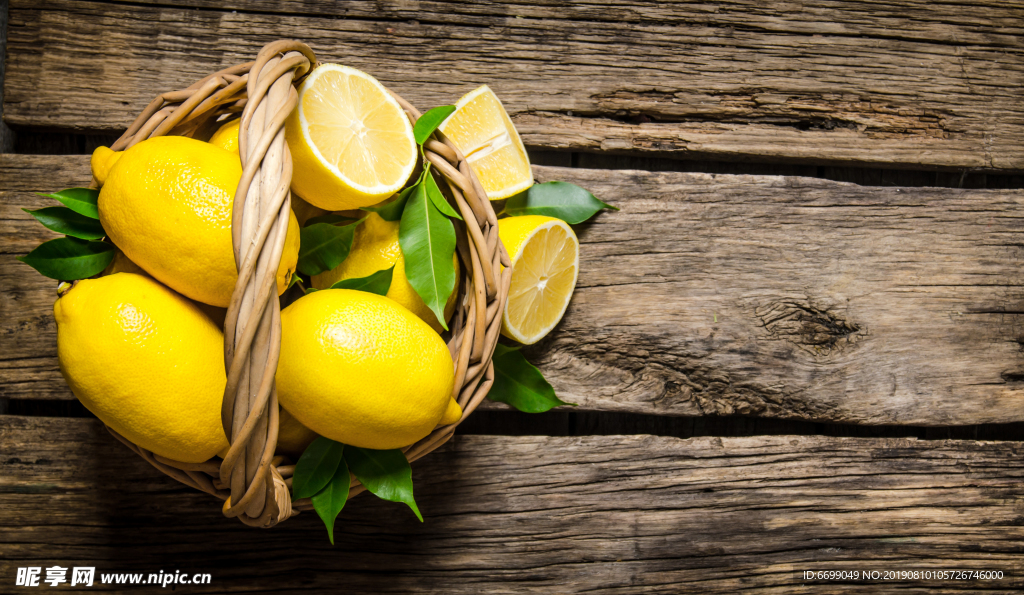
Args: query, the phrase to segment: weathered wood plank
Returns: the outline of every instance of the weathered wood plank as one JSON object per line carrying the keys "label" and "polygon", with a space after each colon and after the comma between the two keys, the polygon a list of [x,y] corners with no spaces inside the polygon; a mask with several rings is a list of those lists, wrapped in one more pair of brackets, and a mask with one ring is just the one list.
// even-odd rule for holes
{"label": "weathered wood plank", "polygon": [[95,420],[0,417],[0,577],[13,584],[14,568],[32,565],[93,566],[103,572],[210,572],[213,580],[208,588],[190,587],[189,592],[246,592],[469,593],[739,593],[820,593],[840,583],[803,580],[803,570],[1002,570],[1002,581],[864,581],[866,587],[943,592],[994,590],[1007,593],[1024,587],[1024,528],[1021,523],[1024,444],[808,437],[700,438],[685,440],[647,436],[549,437],[457,436],[454,443],[414,465],[416,497],[427,521],[421,526],[405,507],[360,495],[339,516],[336,547],[331,548],[317,516],[305,513],[271,530],[258,533],[220,515],[218,502],[164,477],[111,438]]}
{"label": "weathered wood plank", "polygon": [[227,4],[193,0],[198,9],[142,3],[50,1],[44,9],[29,0],[12,1],[4,115],[11,125],[97,131],[122,129],[157,93],[181,87],[217,68],[250,59],[264,42],[284,36],[306,40],[326,60],[342,61],[368,71],[421,107],[448,103],[483,81],[492,85],[506,103],[528,145],[544,148],[673,154],[715,159],[746,159],[1015,171],[1024,170],[1024,105],[1018,97],[1024,74],[1024,13],[1012,3],[939,4],[916,0],[885,4],[820,0],[800,4],[745,1],[725,5],[606,2],[586,4],[532,0],[513,4],[386,1],[331,4],[285,0]]}
{"label": "weathered wood plank", "polygon": [[[586,409],[671,415],[746,414],[847,423],[956,425],[1024,421],[1024,289],[1020,272],[1024,237],[1024,191],[868,187],[804,178],[611,171],[536,167],[537,178],[574,181],[622,208],[577,228],[582,243],[579,285],[563,322],[543,343],[527,351],[565,399]],[[47,204],[30,191],[70,186],[88,181],[87,157],[0,155],[0,250],[9,256],[0,261],[0,331],[5,340],[0,396],[23,398],[69,398],[55,360],[54,285],[12,259],[51,235],[19,208]]]}
{"label": "weathered wood plank", "polygon": [[53,316],[52,305],[56,297],[54,282],[39,275],[32,269],[14,258],[26,254],[41,242],[60,236],[40,226],[23,208],[34,209],[57,204],[35,194],[88,184],[91,179],[87,157],[21,157],[0,154],[0,185],[5,198],[0,200],[0,317],[0,339],[2,346],[0,353],[0,397],[65,399],[73,398],[60,373],[56,355],[56,328]]}
{"label": "weathered wood plank", "polygon": [[[0,81],[3,81],[7,42],[8,16],[8,3],[4,2],[0,7]],[[14,147],[14,135],[11,129],[4,122],[0,121],[0,152],[12,152]],[[0,119],[2,119],[2,102],[3,104],[2,90],[0,90]]]}
{"label": "weathered wood plank", "polygon": [[[542,0],[523,0],[499,3],[477,2],[446,3],[428,0],[413,2],[368,0],[355,0],[343,3],[327,3],[304,0],[185,0],[174,5],[185,7],[294,15],[318,15],[343,18],[417,21],[426,23],[453,22],[484,26],[492,26],[496,17],[509,18],[637,24],[654,23],[679,26],[696,24],[708,26],[722,25],[782,33],[827,34],[984,45],[1015,46],[1020,41],[1014,38],[1024,33],[1024,25],[1004,3],[995,2],[932,4],[922,0],[909,0],[881,5],[853,0],[821,0],[796,6],[774,3],[770,5],[747,2],[712,4],[665,3],[654,0],[579,2],[564,5]],[[156,0],[141,0],[142,5],[160,5]]]}

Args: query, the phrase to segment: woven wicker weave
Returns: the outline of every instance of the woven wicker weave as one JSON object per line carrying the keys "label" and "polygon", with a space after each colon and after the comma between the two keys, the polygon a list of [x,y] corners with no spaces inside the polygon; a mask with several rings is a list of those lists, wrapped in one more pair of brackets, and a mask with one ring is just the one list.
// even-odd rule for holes
{"label": "woven wicker weave", "polygon": [[[226,382],[221,418],[231,447],[222,461],[188,464],[157,456],[110,430],[116,437],[158,469],[181,482],[224,500],[223,513],[252,526],[269,527],[311,506],[308,499],[291,502],[290,485],[294,464],[274,455],[278,431],[278,404],[274,381],[280,350],[280,306],[274,278],[281,258],[290,211],[292,162],[282,129],[287,116],[297,103],[296,85],[316,64],[315,54],[303,43],[284,40],[267,44],[253,61],[213,73],[183,90],[164,93],[151,103],[111,148],[122,151],[143,140],[164,134],[203,138],[233,114],[241,113],[239,144],[243,173],[235,194],[232,227],[234,254],[239,275],[224,322]],[[458,149],[439,132],[425,144],[425,156],[446,180],[451,197],[465,221],[456,221],[457,248],[464,272],[455,290],[460,292],[448,342],[455,369],[454,395],[467,418],[485,397],[494,379],[492,360],[510,281],[509,258],[498,237],[497,218],[477,178]],[[456,424],[436,428],[429,436],[403,449],[410,463],[431,452],[452,437]],[[393,94],[413,123],[421,114],[406,101]],[[365,489],[353,479],[350,498]]]}

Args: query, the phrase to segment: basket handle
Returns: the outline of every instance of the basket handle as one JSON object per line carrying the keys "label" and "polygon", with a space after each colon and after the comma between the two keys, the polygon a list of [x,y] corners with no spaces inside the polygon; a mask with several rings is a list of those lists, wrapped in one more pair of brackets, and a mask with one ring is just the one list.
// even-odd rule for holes
{"label": "basket handle", "polygon": [[[110,148],[121,152],[144,140],[163,135],[200,136],[218,126],[219,117],[242,111],[239,145],[243,174],[233,200],[232,237],[238,278],[225,320],[225,363],[228,379],[222,404],[222,421],[230,447],[219,467],[212,461],[196,465],[169,460],[144,450],[111,430],[112,434],[155,467],[187,485],[225,499],[224,514],[252,526],[269,527],[293,515],[289,487],[273,464],[278,432],[278,406],[274,382],[280,347],[280,308],[276,288],[276,272],[280,262],[289,221],[292,162],[284,137],[283,122],[298,100],[294,85],[315,66],[316,56],[306,44],[284,39],[263,46],[256,60],[217,71],[184,89],[158,95]],[[99,187],[95,177],[91,187]]]}
{"label": "basket handle", "polygon": [[276,277],[284,246],[291,209],[292,160],[285,140],[284,121],[298,102],[294,82],[311,70],[316,57],[306,44],[285,40],[269,43],[259,53],[248,74],[246,85],[247,96],[239,132],[239,152],[244,170],[234,197],[232,219],[232,238],[238,277],[224,323],[224,349],[227,380],[222,408],[222,421],[230,446],[220,467],[220,481],[231,491],[222,509],[226,517],[238,517],[243,523],[267,528],[291,516],[291,498],[287,485],[272,466],[278,431],[278,402],[274,380],[280,353],[281,323]]}

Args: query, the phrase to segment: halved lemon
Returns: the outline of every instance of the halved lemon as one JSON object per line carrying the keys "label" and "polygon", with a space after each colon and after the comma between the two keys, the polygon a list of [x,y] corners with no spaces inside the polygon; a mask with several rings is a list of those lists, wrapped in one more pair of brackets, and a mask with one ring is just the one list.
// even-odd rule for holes
{"label": "halved lemon", "polygon": [[508,300],[503,316],[502,334],[525,345],[534,344],[548,334],[563,317],[575,287],[579,268],[579,242],[574,232],[564,221],[551,217],[535,216],[510,217],[499,220],[499,236],[511,256],[513,270]]}
{"label": "halved lemon", "polygon": [[353,209],[378,203],[400,190],[415,169],[418,155],[411,124],[400,105],[374,77],[355,69],[337,64],[320,64],[298,88],[299,103],[286,122],[286,136],[293,160],[292,190],[312,205],[331,211]]}
{"label": "halved lemon", "polygon": [[462,97],[456,104],[456,110],[439,128],[462,152],[479,179],[490,200],[500,200],[521,192],[533,185],[533,177],[526,151],[514,126],[497,96],[484,85]]}

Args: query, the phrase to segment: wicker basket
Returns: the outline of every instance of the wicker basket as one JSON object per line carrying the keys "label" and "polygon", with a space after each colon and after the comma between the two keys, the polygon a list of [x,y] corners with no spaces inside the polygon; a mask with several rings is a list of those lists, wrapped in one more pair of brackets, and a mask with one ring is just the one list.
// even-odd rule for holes
{"label": "wicker basket", "polygon": [[[308,499],[291,502],[290,487],[294,464],[274,454],[278,435],[278,404],[274,381],[280,350],[280,308],[275,278],[283,248],[291,205],[292,163],[283,128],[286,117],[297,104],[296,84],[316,65],[316,57],[307,45],[282,39],[264,46],[255,60],[213,73],[185,89],[164,93],[151,102],[111,149],[123,150],[143,140],[164,134],[204,138],[226,117],[242,112],[239,145],[243,174],[235,194],[232,224],[234,254],[239,277],[224,321],[226,384],[221,417],[230,447],[224,459],[197,464],[180,463],[151,453],[110,430],[117,438],[158,469],[185,484],[223,499],[223,513],[252,526],[269,527],[312,506]],[[426,158],[446,179],[450,194],[464,221],[455,221],[462,276],[455,289],[460,293],[447,342],[456,368],[454,395],[467,418],[485,397],[494,379],[492,360],[510,281],[509,258],[499,239],[496,216],[480,184],[460,151],[438,131],[424,146]],[[411,463],[444,444],[452,435],[458,423],[436,428],[429,436],[402,450]],[[413,123],[421,115],[412,105],[392,93]],[[366,489],[353,479],[349,498]]]}

